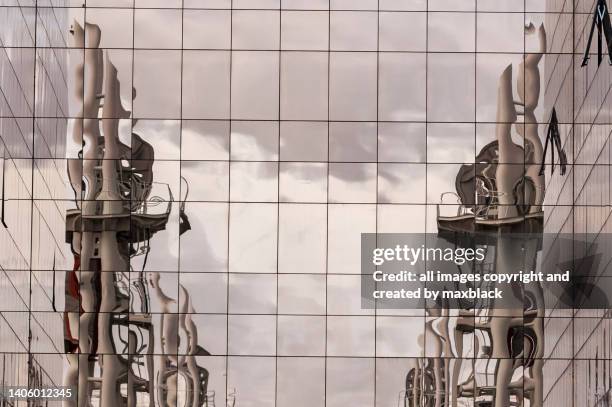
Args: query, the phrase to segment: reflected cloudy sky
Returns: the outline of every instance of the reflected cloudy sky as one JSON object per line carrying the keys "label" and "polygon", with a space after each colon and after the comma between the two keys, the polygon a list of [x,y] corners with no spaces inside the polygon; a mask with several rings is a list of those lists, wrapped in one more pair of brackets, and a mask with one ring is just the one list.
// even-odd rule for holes
{"label": "reflected cloudy sky", "polygon": [[[331,12],[319,11],[273,11],[235,11],[231,19],[229,10],[185,10],[181,37],[181,12],[161,9],[136,10],[134,37],[131,30],[132,10],[87,10],[87,20],[102,27],[102,47],[127,48],[107,54],[119,69],[124,106],[132,106],[130,83],[137,89],[132,111],[139,120],[132,129],[155,147],[154,181],[171,186],[175,199],[185,199],[184,177],[189,185],[186,208],[193,229],[179,238],[176,206],[165,230],[153,238],[147,268],[165,272],[161,280],[168,295],[178,296],[177,282],[189,288],[196,312],[229,314],[196,316],[202,343],[213,355],[232,354],[227,363],[227,389],[237,388],[240,406],[321,406],[326,387],[327,406],[372,405],[374,398],[373,380],[377,382],[377,405],[393,405],[412,360],[423,355],[424,317],[374,317],[372,311],[361,309],[358,278],[360,233],[378,231],[435,231],[435,206],[443,192],[452,191],[459,164],[473,161],[476,151],[494,139],[495,120],[498,76],[509,63],[517,70],[523,50],[536,50],[536,40],[523,35],[526,20],[538,26],[544,19],[543,14],[474,14],[472,1],[430,1],[430,9],[462,11],[425,14],[413,1],[414,13],[384,12]],[[211,371],[211,388],[225,392],[225,365],[212,357],[200,362]],[[515,10],[514,2],[480,2],[481,11]],[[372,1],[334,2],[334,8],[370,8]],[[309,2],[287,1],[287,7],[317,7]],[[399,8],[405,2],[387,0],[388,7]],[[83,19],[82,10],[76,10],[74,18]],[[138,50],[131,53],[132,39]]]}
{"label": "reflected cloudy sky", "polygon": [[[185,199],[192,230],[179,238],[178,204],[174,207],[166,228],[152,239],[147,269],[163,272],[161,282],[167,294],[178,298],[178,283],[188,287],[196,312],[218,315],[195,315],[203,346],[214,355],[201,361],[211,372],[211,386],[221,394],[236,387],[241,406],[319,406],[327,390],[327,406],[373,405],[373,382],[377,383],[376,405],[393,405],[414,357],[422,356],[423,317],[413,316],[374,317],[372,310],[361,310],[359,276],[360,233],[377,231],[400,232],[435,231],[435,208],[441,193],[455,190],[455,176],[460,164],[473,161],[476,152],[493,139],[499,74],[512,63],[515,77],[523,52],[537,50],[536,38],[523,36],[526,21],[538,26],[544,21],[544,1],[526,1],[530,12],[521,14],[523,1],[478,1],[478,17],[472,0],[429,0],[429,16],[422,1],[380,0],[381,8],[401,11],[368,12],[379,0],[333,0],[331,16],[326,1],[283,0],[283,8],[311,8],[305,11],[247,10],[170,10],[181,1],[146,1],[147,9],[71,8],[71,18],[101,26],[103,47],[118,70],[123,105],[139,121],[122,120],[121,139],[127,143],[133,130],[155,148],[155,195],[166,196],[168,184],[176,200]],[[233,0],[236,7],[266,8],[279,2],[271,0]],[[227,1],[185,1],[185,7],[224,7]],[[88,1],[88,6],[126,6],[129,0]],[[70,65],[82,60],[82,50],[69,50]],[[78,141],[67,147],[72,158],[80,148]],[[72,116],[79,110],[76,97],[69,103]],[[138,271],[144,259],[138,257],[132,265]],[[545,112],[541,104],[536,113],[542,122]]]}

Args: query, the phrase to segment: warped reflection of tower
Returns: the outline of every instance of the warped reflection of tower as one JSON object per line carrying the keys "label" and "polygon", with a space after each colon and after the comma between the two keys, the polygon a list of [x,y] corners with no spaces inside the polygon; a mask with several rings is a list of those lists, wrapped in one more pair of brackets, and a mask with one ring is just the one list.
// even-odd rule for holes
{"label": "warped reflection of tower", "polygon": [[[455,180],[456,192],[448,192],[442,195],[437,217],[439,236],[486,233],[490,236],[501,236],[511,233],[523,233],[533,237],[523,242],[521,256],[516,255],[517,248],[507,239],[488,240],[477,244],[486,247],[488,257],[471,272],[489,273],[510,268],[535,270],[537,253],[541,248],[545,186],[544,174],[540,170],[544,150],[538,131],[538,123],[534,112],[540,99],[540,74],[538,65],[546,51],[546,32],[541,25],[537,31],[539,41],[539,52],[524,55],[518,70],[516,87],[519,101],[514,97],[512,89],[512,65],[508,65],[499,78],[496,127],[496,140],[486,145],[476,157],[475,164],[462,165]],[[406,385],[399,402],[406,407],[455,407],[467,405],[486,407],[530,406],[541,407],[543,403],[544,308],[541,291],[537,289],[525,294],[526,302],[522,310],[491,306],[479,308],[467,306],[458,310],[427,310],[426,337],[428,349],[433,349],[436,356],[416,361],[406,376]],[[454,196],[457,212],[450,215],[440,213],[448,196]],[[512,130],[523,140],[523,146],[513,143]],[[475,356],[466,357],[464,350],[470,345]],[[473,344],[466,343],[464,336],[469,334],[474,336]],[[536,31],[531,23],[525,28],[528,35]]]}
{"label": "warped reflection of tower", "polygon": [[[101,31],[97,25],[86,24],[84,29],[75,22],[72,32],[76,47],[83,50],[84,61],[76,67],[77,96],[83,107],[75,122],[73,139],[83,146],[78,159],[69,160],[68,170],[77,208],[68,212],[66,218],[67,241],[71,246],[74,257],[74,270],[66,276],[66,309],[64,334],[68,365],[63,384],[78,389],[78,400],[67,401],[67,405],[112,407],[119,406],[214,406],[214,392],[208,392],[208,371],[197,363],[196,356],[209,355],[198,343],[198,330],[191,318],[194,311],[187,288],[180,286],[179,315],[170,306],[178,300],[167,296],[159,285],[161,274],[144,270],[152,236],[166,227],[174,200],[170,186],[154,183],[154,148],[137,134],[132,134],[130,147],[119,139],[119,122],[132,116],[122,107],[116,68],[100,47]],[[180,207],[180,234],[190,230],[188,218]],[[160,315],[151,314],[151,292],[162,306]],[[134,270],[129,261],[137,256],[144,256],[142,270]],[[155,196],[152,191],[163,191]]]}

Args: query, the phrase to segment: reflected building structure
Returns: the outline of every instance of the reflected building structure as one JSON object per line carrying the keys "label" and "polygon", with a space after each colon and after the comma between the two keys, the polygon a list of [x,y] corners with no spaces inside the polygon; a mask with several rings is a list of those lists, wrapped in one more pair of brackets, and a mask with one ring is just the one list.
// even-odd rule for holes
{"label": "reflected building structure", "polygon": [[[529,63],[542,58],[536,52],[527,55],[518,77],[518,94],[524,106],[524,123],[515,127],[522,137],[530,132],[524,152],[518,150],[516,164],[523,163],[517,173],[530,178],[530,190],[522,189],[524,211],[518,205],[519,219],[514,220],[523,230],[528,219],[536,215],[541,226],[527,229],[531,232],[539,230],[551,238],[562,233],[576,234],[589,233],[595,236],[590,244],[596,246],[609,232],[610,151],[609,146],[610,134],[608,96],[610,85],[609,65],[582,64],[584,49],[588,49],[594,16],[601,2],[581,1],[567,2],[547,1],[545,24],[554,34],[547,39],[540,28],[544,67],[541,84],[534,81],[536,64],[529,67]],[[513,354],[518,349],[519,362],[514,365],[525,370],[511,378],[500,369],[500,359],[489,377],[481,374],[481,382],[489,385],[478,386],[478,375],[469,374],[467,381],[449,392],[474,398],[475,405],[590,405],[597,406],[610,404],[610,324],[607,310],[575,309],[553,309],[540,309],[534,314],[527,309],[517,325],[523,344],[514,349],[512,340],[507,342],[512,360]],[[487,145],[478,155],[474,166],[464,165],[459,173],[456,184],[460,209],[456,216],[438,216],[439,229],[454,231],[467,228],[484,228],[495,224],[500,227],[498,207],[504,196],[516,196],[516,190],[499,191],[491,186],[499,184],[489,174],[501,175],[495,168],[502,160],[497,141]],[[552,156],[553,162],[545,156],[541,140],[549,125],[544,120],[555,116],[558,111],[562,141],[557,157]],[[507,343],[501,337],[495,342],[493,328],[477,316],[474,322],[456,324],[457,329],[466,332],[482,329],[490,336],[492,348],[501,343],[504,349]],[[537,102],[541,86],[544,108],[540,124],[527,109],[530,103]],[[509,127],[516,115],[497,116],[496,128]],[[451,342],[448,329],[438,330],[434,334],[441,337],[441,343]],[[500,380],[508,385],[510,391],[499,400]],[[543,161],[550,175],[546,182],[538,168]],[[479,357],[468,370],[476,371],[484,362]],[[500,79],[500,96],[504,91],[503,79],[510,73],[506,70]],[[598,49],[588,51],[590,59],[597,60]],[[441,319],[448,325],[448,318],[435,316],[434,324]],[[436,375],[436,369],[428,368],[432,377]],[[407,395],[415,395],[412,385]],[[603,47],[604,59],[607,51],[605,41]],[[604,265],[610,255],[605,252]],[[530,85],[535,86],[529,96]],[[556,164],[561,170],[553,171]],[[483,357],[490,356],[483,350]],[[554,141],[550,148],[555,149]]]}
{"label": "reflected building structure", "polygon": [[65,47],[67,38],[63,28],[67,25],[68,10],[49,6],[35,10],[33,1],[2,2],[0,8],[0,247],[0,386],[61,386],[63,355],[61,334],[62,316],[59,311],[63,302],[61,297],[63,270],[68,257],[64,242],[65,205],[61,200],[66,183],[64,159],[66,152],[66,133],[69,125],[68,98],[68,62]]}
{"label": "reflected building structure", "polygon": [[[610,232],[610,109],[609,92],[612,72],[608,63],[607,36],[602,28],[602,59],[598,58],[597,31],[593,37],[589,32],[599,23],[594,17],[603,2],[578,0],[564,6],[552,1],[547,2],[549,10],[566,10],[573,17],[550,14],[546,25],[556,27],[549,49],[545,73],[545,102],[547,111],[555,107],[558,114],[563,144],[568,156],[568,174],[564,177],[555,172],[547,182],[545,232],[550,233],[593,233],[595,245]],[[610,378],[610,333],[611,326],[607,310],[577,309],[573,310],[549,310],[545,324],[551,327],[546,346],[552,348],[557,360],[547,360],[544,365],[546,402],[551,405],[566,403],[570,398],[574,405],[588,405],[597,406],[609,404],[612,385]],[[608,270],[609,254],[606,249],[603,261]],[[603,15],[604,25],[610,20]],[[590,57],[584,64],[585,53]],[[567,55],[572,50],[574,55]]]}
{"label": "reflected building structure", "polygon": [[[188,289],[180,284],[179,299],[168,296],[160,285],[160,272],[146,270],[146,259],[153,248],[150,242],[156,233],[165,228],[175,202],[169,185],[156,183],[152,169],[155,156],[154,148],[137,134],[132,132],[129,146],[119,140],[119,120],[131,118],[131,113],[122,106],[117,69],[99,46],[103,34],[97,25],[89,24],[82,27],[75,21],[71,30],[76,47],[84,49],[83,63],[75,66],[75,82],[84,84],[75,95],[82,103],[83,108],[76,118],[73,133],[74,142],[84,145],[77,159],[68,159],[68,174],[74,194],[76,209],[68,211],[66,219],[67,240],[74,256],[74,271],[66,274],[65,349],[69,363],[64,376],[64,385],[78,390],[78,398],[67,405],[135,406],[140,405],[175,406],[179,404],[187,406],[212,406],[208,386],[208,371],[197,363],[195,357],[210,354],[198,344],[198,329],[191,319],[194,310]],[[188,216],[182,211],[180,234],[190,230]],[[131,258],[143,256],[142,270],[135,270],[131,265]],[[160,305],[158,316],[152,313],[151,298],[154,294]],[[179,313],[172,311],[172,305],[180,301]]]}
{"label": "reflected building structure", "polygon": [[[461,272],[479,274],[512,272],[516,270],[536,270],[538,266],[538,253],[542,248],[545,190],[545,176],[541,170],[544,154],[539,125],[534,112],[540,102],[541,85],[539,64],[547,50],[546,31],[542,23],[536,31],[533,22],[525,25],[525,35],[538,35],[538,51],[524,55],[518,67],[515,98],[511,63],[503,69],[498,81],[495,141],[489,143],[475,156],[475,164],[465,164],[459,168],[455,183],[456,192],[444,192],[437,208],[438,234],[457,244],[460,235],[474,236],[474,244],[487,250],[486,260]],[[406,378],[405,406],[459,406],[473,403],[480,406],[544,406],[543,371],[545,340],[544,320],[545,304],[541,287],[524,286],[520,283],[507,290],[506,295],[514,295],[523,309],[509,308],[493,300],[486,304],[468,304],[462,309],[427,310],[429,318],[426,327],[438,355],[423,360],[423,364],[411,369]],[[458,203],[456,215],[448,216],[440,213],[448,195],[455,197]],[[464,350],[472,347],[479,357],[471,363],[462,360]],[[508,236],[516,233],[530,235],[516,243]],[[471,343],[465,343],[465,335],[473,335]],[[519,144],[513,140],[512,134],[519,136]],[[559,156],[562,161],[565,153],[560,149]],[[419,390],[420,383],[430,383]]]}

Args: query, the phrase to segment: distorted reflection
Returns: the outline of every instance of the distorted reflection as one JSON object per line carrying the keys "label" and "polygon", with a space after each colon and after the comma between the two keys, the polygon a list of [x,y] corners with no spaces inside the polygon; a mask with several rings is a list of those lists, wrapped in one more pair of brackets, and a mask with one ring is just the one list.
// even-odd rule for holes
{"label": "distorted reflection", "polygon": [[[540,52],[525,55],[519,67],[516,88],[518,100],[514,98],[512,88],[512,65],[508,65],[499,78],[495,140],[486,145],[476,157],[475,163],[461,166],[456,178],[456,192],[443,192],[437,215],[439,235],[453,238],[455,232],[496,231],[500,233],[529,232],[536,236],[519,246],[506,239],[476,243],[487,250],[485,261],[474,265],[475,269],[464,272],[482,274],[507,269],[534,270],[541,243],[545,181],[540,169],[543,148],[538,131],[538,123],[534,112],[540,100],[540,73],[538,65],[546,49],[546,32],[542,24],[537,31],[540,44]],[[427,310],[428,318],[421,341],[434,355],[417,361],[406,376],[406,388],[403,394],[405,406],[459,406],[472,404],[495,407],[543,406],[544,304],[540,287],[526,288],[522,293],[518,286],[513,288],[514,295],[520,296],[524,309],[507,309],[493,303],[486,307],[477,307],[467,301],[460,310],[439,309]],[[474,361],[463,360],[466,348],[478,358]],[[521,146],[512,140],[512,128],[522,139]],[[527,35],[536,33],[535,27],[531,23],[524,28]],[[456,214],[441,214],[450,208],[456,208]]]}
{"label": "distorted reflection", "polygon": [[[178,292],[163,282],[170,278],[155,270],[147,270],[147,256],[156,249],[151,244],[152,236],[166,228],[172,210],[179,211],[179,235],[188,232],[192,228],[184,206],[190,189],[185,180],[182,186],[185,196],[177,207],[171,186],[155,182],[153,168],[156,153],[152,145],[136,133],[132,133],[131,146],[119,140],[119,121],[132,115],[122,107],[117,70],[111,60],[99,46],[103,34],[97,25],[86,24],[84,28],[75,22],[72,29],[75,45],[82,48],[86,45],[84,63],[76,67],[76,82],[83,85],[79,96],[83,106],[74,126],[73,140],[84,145],[77,159],[68,160],[68,172],[77,208],[69,211],[66,218],[67,235],[74,257],[74,269],[66,278],[65,347],[69,364],[64,377],[64,385],[79,389],[78,400],[72,400],[72,405],[129,406],[214,406],[214,390],[208,388],[209,372],[196,357],[210,355],[198,341],[198,329],[191,317],[195,312],[188,289],[178,283]],[[142,265],[138,270],[133,265]]]}

